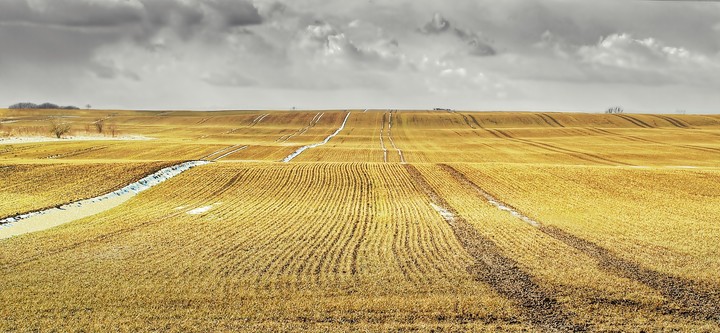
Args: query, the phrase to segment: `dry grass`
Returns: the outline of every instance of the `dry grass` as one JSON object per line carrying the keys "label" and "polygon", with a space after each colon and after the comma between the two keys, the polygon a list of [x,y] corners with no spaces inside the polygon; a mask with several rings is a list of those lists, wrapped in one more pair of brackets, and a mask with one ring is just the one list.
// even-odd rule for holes
{"label": "dry grass", "polygon": [[[344,130],[323,146],[306,150],[290,163],[276,163],[300,147],[319,142],[339,128],[346,114],[345,110],[302,112],[249,111],[227,112],[151,112],[107,111],[105,116],[126,134],[149,136],[155,140],[130,142],[73,141],[0,145],[0,215],[48,206],[106,192],[173,161],[202,158],[227,147],[248,146],[209,165],[196,168],[142,193],[115,209],[52,229],[0,241],[0,330],[13,331],[298,331],[438,331],[558,330],[627,331],[719,331],[720,315],[714,305],[720,302],[720,255],[715,217],[720,215],[720,168],[720,116],[604,115],[540,113],[368,112],[352,110]],[[43,111],[0,111],[3,130],[17,133],[54,114]],[[488,195],[538,222],[536,227],[488,203]],[[100,117],[96,111],[78,111],[68,120],[80,125]],[[186,213],[202,206],[210,210],[197,216]]]}

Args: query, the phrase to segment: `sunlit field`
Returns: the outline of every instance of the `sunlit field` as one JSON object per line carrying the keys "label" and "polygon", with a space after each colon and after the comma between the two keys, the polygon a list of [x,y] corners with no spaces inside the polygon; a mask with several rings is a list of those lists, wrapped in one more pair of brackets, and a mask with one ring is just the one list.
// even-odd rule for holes
{"label": "sunlit field", "polygon": [[[110,193],[155,171],[186,161],[208,161],[102,212],[52,228],[0,240],[0,331],[440,331],[720,331],[720,182],[720,116],[380,110],[166,112],[74,110],[1,110],[0,115],[0,219]],[[47,124],[54,119],[72,124],[64,139],[52,139]]]}

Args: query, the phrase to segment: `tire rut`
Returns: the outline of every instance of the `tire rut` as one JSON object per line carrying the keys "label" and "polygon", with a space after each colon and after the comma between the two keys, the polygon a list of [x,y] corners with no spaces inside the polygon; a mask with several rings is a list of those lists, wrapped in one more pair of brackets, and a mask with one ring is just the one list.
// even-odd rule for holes
{"label": "tire rut", "polygon": [[232,178],[230,180],[217,190],[213,192],[211,196],[214,197],[220,196],[234,186],[238,181],[241,176],[241,174],[239,173]]}
{"label": "tire rut", "polygon": [[550,127],[561,127],[561,128],[565,127],[556,120],[556,119],[549,115],[542,113],[536,113],[535,115],[537,116]]}
{"label": "tire rut", "polygon": [[532,146],[541,149],[570,156],[588,162],[614,166],[615,165],[624,165],[629,166],[630,164],[614,160],[589,153],[582,152],[560,147],[545,143],[536,142],[524,139],[516,138],[509,134],[499,129],[492,130],[488,129],[490,131],[494,131],[505,138],[517,142]]}
{"label": "tire rut", "polygon": [[652,126],[645,122],[641,120],[631,116],[622,114],[616,114],[616,116],[621,118],[637,126],[645,128],[654,128],[656,127]]}
{"label": "tire rut", "polygon": [[512,301],[523,310],[522,316],[539,330],[546,331],[579,331],[587,329],[572,323],[572,316],[564,310],[553,293],[543,288],[534,281],[531,275],[523,270],[516,261],[503,255],[501,249],[491,240],[483,235],[461,216],[431,186],[413,165],[405,164],[405,168],[421,191],[429,197],[432,203],[448,211],[453,216],[449,218],[441,213],[450,226],[459,242],[468,253],[475,259],[475,263],[467,268],[468,273],[477,281],[486,283],[501,295]]}
{"label": "tire rut", "polygon": [[[620,257],[604,247],[569,233],[559,228],[546,225],[528,217],[524,214],[519,213],[514,215],[533,221],[532,225],[545,234],[587,255],[598,263],[599,268],[609,273],[641,283],[657,291],[674,304],[664,304],[660,311],[667,314],[673,314],[700,320],[714,320],[720,322],[720,307],[716,307],[720,302],[720,286],[703,285],[699,283],[643,267],[637,263]],[[458,170],[445,164],[439,166],[454,177],[457,181],[474,189],[487,199],[489,197],[498,202],[500,201],[483,189]],[[517,212],[511,205],[502,204]]]}
{"label": "tire rut", "polygon": [[686,129],[691,127],[690,125],[674,118],[668,116],[660,115],[651,115],[651,116],[664,120],[668,122],[672,125],[676,127]]}

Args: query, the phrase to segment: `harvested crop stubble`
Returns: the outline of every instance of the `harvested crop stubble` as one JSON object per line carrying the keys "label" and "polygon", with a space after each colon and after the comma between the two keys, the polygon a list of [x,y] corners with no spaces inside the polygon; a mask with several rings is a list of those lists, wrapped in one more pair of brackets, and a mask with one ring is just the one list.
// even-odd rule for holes
{"label": "harvested crop stubble", "polygon": [[[584,254],[597,261],[599,268],[609,273],[644,284],[662,294],[671,303],[662,305],[662,312],[689,317],[694,320],[712,320],[720,317],[720,309],[716,306],[720,301],[720,285],[716,284],[700,283],[650,269],[642,266],[630,260],[619,257],[610,250],[602,247],[594,243],[571,234],[559,228],[542,224],[524,215],[506,203],[502,203],[502,207],[509,210],[520,219],[528,223],[528,221],[540,231],[580,251]],[[448,165],[440,165],[459,182],[474,189],[484,197],[494,201],[498,200],[456,169]]]}
{"label": "harvested crop stubble", "polygon": [[[470,330],[488,327],[522,328],[511,320],[518,315],[514,307],[484,283],[477,282],[464,269],[473,263],[448,226],[411,183],[411,178],[399,165],[335,164],[232,164],[224,163],[193,169],[137,196],[122,207],[93,218],[70,223],[46,233],[15,238],[2,244],[4,255],[0,260],[7,288],[0,292],[0,302],[32,310],[37,299],[44,299],[44,318],[73,317],[73,322],[84,323],[101,315],[108,326],[121,320],[111,314],[120,306],[126,315],[145,322],[150,327],[163,327],[181,312],[187,321],[205,327],[211,323],[201,318],[224,318],[219,325],[230,327],[279,323],[318,325],[325,323],[355,323],[358,327],[383,324],[390,328],[413,324]],[[42,321],[35,311],[25,311],[6,317],[30,327],[40,327]],[[60,304],[86,299],[93,311],[69,313]],[[212,209],[195,216],[185,212],[212,205]],[[64,286],[60,295],[42,286]],[[44,270],[42,285],[34,276]],[[26,251],[29,243],[35,244],[33,251]]]}

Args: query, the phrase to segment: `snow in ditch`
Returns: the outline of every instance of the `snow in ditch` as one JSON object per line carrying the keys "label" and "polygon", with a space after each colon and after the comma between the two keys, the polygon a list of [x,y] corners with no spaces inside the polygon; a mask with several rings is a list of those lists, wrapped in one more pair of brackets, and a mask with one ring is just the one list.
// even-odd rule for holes
{"label": "snow in ditch", "polygon": [[43,215],[52,212],[63,210],[69,210],[75,208],[79,208],[85,205],[99,202],[118,197],[128,195],[135,195],[180,174],[194,167],[211,163],[206,161],[190,161],[162,169],[120,189],[97,197],[77,201],[60,206],[60,207],[31,212],[10,217],[0,220],[0,228],[6,228],[17,222],[36,216]]}
{"label": "snow in ditch", "polygon": [[334,137],[340,133],[344,128],[349,117],[351,113],[348,113],[344,119],[343,123],[341,125],[337,130],[326,138],[321,142],[309,145],[304,146],[300,148],[282,160],[285,163],[289,162],[293,159],[299,155],[304,151],[308,149],[315,148],[323,145],[327,143]]}
{"label": "snow in ditch", "polygon": [[52,142],[82,141],[127,141],[150,140],[154,138],[136,135],[132,135],[130,136],[107,137],[105,136],[70,136],[58,139],[59,138],[36,136],[12,137],[0,137],[0,144],[16,144],[29,143]]}

